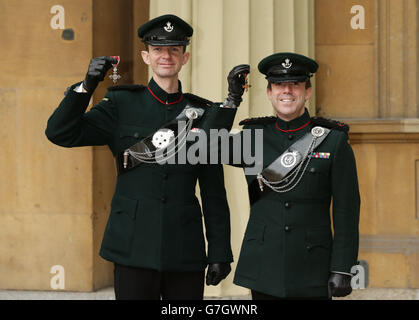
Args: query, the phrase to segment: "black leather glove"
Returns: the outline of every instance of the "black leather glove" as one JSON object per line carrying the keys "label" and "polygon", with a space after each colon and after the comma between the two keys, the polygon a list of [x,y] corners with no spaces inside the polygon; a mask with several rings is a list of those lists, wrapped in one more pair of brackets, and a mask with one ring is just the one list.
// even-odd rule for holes
{"label": "black leather glove", "polygon": [[108,71],[112,66],[112,64],[116,64],[117,60],[108,56],[102,56],[100,57],[96,57],[91,60],[89,66],[88,71],[85,78],[83,82],[83,87],[87,92],[91,93],[95,90],[98,85],[100,81],[103,81],[105,76]]}
{"label": "black leather glove", "polygon": [[332,273],[329,278],[328,282],[328,286],[329,298],[334,297],[343,297],[348,295],[352,292],[351,281],[352,276],[349,275],[336,273]]}
{"label": "black leather glove", "polygon": [[246,77],[250,72],[250,66],[246,64],[240,64],[242,65],[235,66],[230,72],[227,78],[228,84],[228,96],[223,105],[233,107],[238,107],[242,101],[242,96],[244,92],[244,86],[246,82]]}
{"label": "black leather glove", "polygon": [[206,284],[209,285],[213,285],[215,286],[219,284],[221,280],[225,279],[231,271],[230,263],[212,263],[214,264],[209,264],[206,277]]}

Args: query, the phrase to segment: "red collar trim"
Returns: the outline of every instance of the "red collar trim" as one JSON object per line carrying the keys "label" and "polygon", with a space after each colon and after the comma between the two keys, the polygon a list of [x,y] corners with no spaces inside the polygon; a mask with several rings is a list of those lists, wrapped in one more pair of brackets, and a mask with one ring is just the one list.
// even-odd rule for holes
{"label": "red collar trim", "polygon": [[149,87],[147,87],[149,91],[155,99],[159,101],[161,103],[165,105],[170,105],[178,103],[182,101],[183,97],[183,92],[181,95],[180,99],[177,101],[169,103],[167,103],[158,98],[152,91]]}
{"label": "red collar trim", "polygon": [[300,130],[304,128],[310,124],[311,120],[308,121],[308,122],[299,128],[291,130],[284,130],[280,128],[279,127],[277,123],[275,123],[276,128],[282,132],[288,133],[290,132],[294,132]]}

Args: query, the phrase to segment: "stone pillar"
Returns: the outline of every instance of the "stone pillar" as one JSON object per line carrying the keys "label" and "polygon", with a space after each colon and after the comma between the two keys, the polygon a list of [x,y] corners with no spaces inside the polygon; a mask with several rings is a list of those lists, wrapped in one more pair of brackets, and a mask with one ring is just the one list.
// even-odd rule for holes
{"label": "stone pillar", "polygon": [[[274,110],[266,96],[266,79],[256,68],[259,61],[270,54],[280,51],[290,51],[300,53],[314,57],[314,0],[308,0],[200,0],[156,0],[150,2],[150,18],[169,13],[178,15],[193,26],[194,32],[190,46],[191,60],[181,73],[181,80],[185,90],[213,101],[223,101],[227,94],[227,74],[236,65],[246,63],[251,65],[251,73],[249,82],[252,86],[249,92],[244,94],[244,99],[237,114],[233,129],[239,130],[238,121],[248,117],[272,115]],[[205,296],[219,296],[249,294],[248,290],[231,284],[250,209],[247,199],[247,186],[242,169],[225,166],[226,187],[231,211],[232,243],[234,257],[233,270],[230,276],[217,287],[206,287]]]}

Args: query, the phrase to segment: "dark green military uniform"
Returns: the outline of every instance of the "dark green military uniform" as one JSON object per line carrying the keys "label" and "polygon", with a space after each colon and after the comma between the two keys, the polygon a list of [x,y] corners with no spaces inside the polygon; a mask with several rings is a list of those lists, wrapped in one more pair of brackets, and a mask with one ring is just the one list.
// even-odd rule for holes
{"label": "dark green military uniform", "polygon": [[[115,193],[112,200],[111,211],[104,235],[100,255],[104,258],[122,265],[149,268],[161,271],[166,270],[183,271],[202,270],[210,263],[231,262],[230,231],[229,209],[226,198],[222,165],[165,165],[145,163],[118,176]],[[71,87],[67,95],[49,119],[46,134],[53,143],[66,147],[107,145],[115,156],[156,131],[177,116],[187,104],[205,108],[206,112],[198,124],[198,128],[209,121],[215,127],[226,127],[223,122],[218,122],[218,116],[225,122],[231,122],[236,110],[212,106],[202,99],[182,93],[180,82],[178,92],[173,94],[165,93],[152,79],[147,87],[141,86],[122,86],[110,88],[103,100],[85,114],[90,98],[90,94],[74,92],[75,84]],[[197,180],[200,187],[208,246],[208,256],[206,255],[201,208],[195,194]]]}
{"label": "dark green military uniform", "polygon": [[[282,193],[270,192],[252,205],[249,220],[245,234],[234,279],[235,284],[278,297],[304,297],[327,296],[327,282],[331,271],[350,273],[351,267],[357,263],[358,241],[359,199],[357,176],[354,156],[348,141],[348,136],[339,126],[331,123],[332,130],[315,152],[330,154],[328,158],[312,158],[298,185],[291,192]],[[288,122],[272,117],[259,120],[248,120],[243,129],[263,129],[263,167],[268,166],[298,139],[311,130],[315,123],[306,111],[303,116]],[[333,199],[333,216],[335,235],[333,240],[331,228],[330,209],[331,199]],[[248,185],[255,181],[256,176],[246,175]]]}
{"label": "dark green military uniform", "polygon": [[[276,297],[329,297],[328,284],[331,273],[341,273],[350,275],[351,269],[357,262],[359,236],[358,232],[360,200],[354,154],[348,140],[348,126],[338,122],[319,118],[311,118],[303,103],[301,107],[302,114],[286,122],[279,117],[268,117],[243,120],[244,130],[250,130],[252,139],[242,143],[251,143],[252,149],[255,153],[256,130],[263,130],[263,168],[265,169],[286,152],[305,135],[309,132],[309,142],[314,141],[311,131],[315,126],[331,130],[317,148],[311,150],[308,144],[300,154],[304,155],[306,149],[309,157],[303,158],[303,166],[276,180],[271,180],[269,185],[262,182],[262,175],[246,175],[251,203],[250,217],[247,225],[234,278],[234,283],[260,293]],[[271,83],[291,82],[295,84],[306,82],[317,69],[318,65],[315,61],[301,55],[289,53],[271,55],[260,62],[259,69]],[[278,98],[291,100],[296,98],[291,91]],[[290,110],[290,102],[284,102],[279,112]],[[273,191],[269,186],[284,186],[281,192]],[[333,234],[330,211],[331,203],[333,203]],[[293,181],[292,172],[300,172]],[[287,167],[287,163],[283,161],[282,166]]]}

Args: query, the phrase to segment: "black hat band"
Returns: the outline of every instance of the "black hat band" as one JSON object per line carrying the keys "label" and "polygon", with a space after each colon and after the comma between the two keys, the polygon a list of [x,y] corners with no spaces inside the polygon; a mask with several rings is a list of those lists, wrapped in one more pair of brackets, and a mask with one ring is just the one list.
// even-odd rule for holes
{"label": "black hat band", "polygon": [[271,68],[270,68],[268,72],[267,71],[267,76],[277,76],[292,75],[311,76],[307,69],[303,68],[295,67],[289,69],[285,69],[279,66],[275,66]]}
{"label": "black hat band", "polygon": [[176,37],[172,36],[168,37],[162,36],[147,36],[149,37],[144,37],[142,41],[144,42],[149,41],[185,41],[189,42],[189,38],[181,36]]}
{"label": "black hat band", "polygon": [[265,79],[269,80],[267,81],[272,83],[291,82],[305,82],[309,80],[312,75],[298,75],[278,76],[274,76],[270,75],[272,76],[266,76]]}

